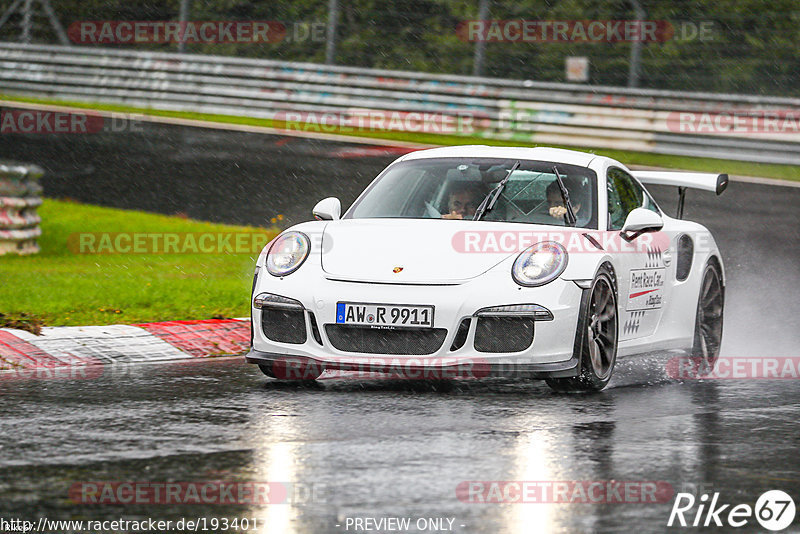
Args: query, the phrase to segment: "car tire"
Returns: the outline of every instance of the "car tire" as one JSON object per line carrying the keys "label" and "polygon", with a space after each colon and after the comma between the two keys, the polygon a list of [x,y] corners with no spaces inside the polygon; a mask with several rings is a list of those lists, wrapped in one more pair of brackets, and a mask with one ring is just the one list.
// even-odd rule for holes
{"label": "car tire", "polygon": [[589,289],[585,291],[582,298],[575,341],[574,356],[580,360],[580,371],[578,376],[562,378],[546,378],[547,384],[554,390],[564,392],[588,392],[602,390],[610,381],[616,360],[618,335],[617,292],[613,274],[610,268],[603,264],[599,270]]}
{"label": "car tire", "polygon": [[273,368],[272,363],[274,362],[271,362],[267,364],[258,364],[258,366],[262,373],[268,377],[273,378],[277,378],[273,372]]}
{"label": "car tire", "polygon": [[719,267],[714,262],[709,262],[704,269],[698,297],[692,352],[698,375],[703,376],[708,374],[713,370],[719,355],[722,336],[724,303],[724,288]]}
{"label": "car tire", "polygon": [[305,363],[299,365],[289,365],[284,361],[272,361],[262,364],[258,364],[259,369],[268,377],[280,380],[309,381],[317,380],[325,369],[315,364]]}

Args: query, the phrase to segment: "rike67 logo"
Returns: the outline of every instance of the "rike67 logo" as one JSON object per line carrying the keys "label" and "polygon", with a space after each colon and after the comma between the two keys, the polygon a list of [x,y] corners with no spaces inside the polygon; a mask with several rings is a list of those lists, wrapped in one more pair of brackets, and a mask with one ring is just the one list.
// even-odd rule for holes
{"label": "rike67 logo", "polygon": [[780,490],[770,490],[760,496],[753,507],[747,504],[732,505],[721,501],[719,491],[710,496],[704,493],[698,499],[692,493],[677,493],[667,524],[668,527],[707,527],[711,526],[739,528],[749,524],[754,517],[762,528],[772,531],[780,531],[791,525],[794,520],[796,511],[793,499],[786,493]]}

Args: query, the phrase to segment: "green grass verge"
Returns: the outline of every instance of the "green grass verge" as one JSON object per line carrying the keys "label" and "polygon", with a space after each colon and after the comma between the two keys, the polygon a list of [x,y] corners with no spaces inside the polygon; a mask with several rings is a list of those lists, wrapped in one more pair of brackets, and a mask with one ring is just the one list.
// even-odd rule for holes
{"label": "green grass verge", "polygon": [[[47,199],[40,208],[42,235],[39,241],[41,252],[33,256],[0,256],[0,308],[6,324],[33,316],[48,326],[123,324],[164,320],[203,319],[218,317],[241,317],[249,315],[249,293],[257,253],[165,254],[140,253],[94,254],[75,253],[79,244],[74,235],[83,232],[181,233],[186,232],[260,232],[265,240],[277,234],[277,228],[264,229],[208,223],[135,211],[108,208]],[[188,242],[181,239],[181,248]]]}
{"label": "green grass verge", "polygon": [[[690,170],[702,172],[722,172],[734,175],[761,177],[800,181],[800,166],[744,162],[706,158],[689,157],[587,147],[583,147],[579,149],[611,157],[628,165],[638,165]],[[0,95],[0,99],[22,102],[45,104],[126,113],[138,113],[156,116],[265,127],[280,127],[281,123],[268,119],[139,108],[121,105],[63,101],[59,100]],[[489,139],[479,136],[446,135],[423,133],[365,130],[354,129],[349,131],[335,132],[336,134],[436,145],[484,144],[495,146],[505,146],[511,144],[517,146],[538,146],[534,143],[518,140]],[[313,125],[308,125],[304,130],[311,132],[320,131]],[[576,147],[552,145],[562,148],[576,149]]]}

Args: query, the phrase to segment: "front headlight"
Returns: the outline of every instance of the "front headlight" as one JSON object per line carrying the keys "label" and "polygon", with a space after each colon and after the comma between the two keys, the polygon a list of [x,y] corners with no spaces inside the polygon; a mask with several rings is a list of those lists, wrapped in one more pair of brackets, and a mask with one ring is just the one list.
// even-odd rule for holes
{"label": "front headlight", "polygon": [[536,243],[521,253],[514,262],[512,269],[512,278],[520,285],[531,287],[545,285],[561,275],[567,266],[568,258],[567,252],[561,244],[551,241]]}
{"label": "front headlight", "polygon": [[274,276],[284,276],[293,272],[299,268],[308,256],[310,249],[310,241],[307,235],[301,232],[291,231],[283,234],[277,238],[268,251],[266,262],[267,270]]}

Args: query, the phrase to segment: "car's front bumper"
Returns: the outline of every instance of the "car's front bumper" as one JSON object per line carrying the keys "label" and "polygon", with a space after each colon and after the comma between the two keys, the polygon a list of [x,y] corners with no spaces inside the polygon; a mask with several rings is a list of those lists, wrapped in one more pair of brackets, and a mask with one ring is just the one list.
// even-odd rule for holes
{"label": "car's front bumper", "polygon": [[[279,342],[266,336],[261,324],[261,309],[251,307],[254,330],[253,349],[246,359],[253,364],[294,358],[293,363],[304,360],[323,366],[327,369],[378,370],[385,367],[388,362],[400,362],[404,368],[413,370],[444,369],[453,366],[477,365],[485,374],[506,375],[512,372],[536,375],[569,376],[577,374],[578,364],[572,357],[582,290],[574,282],[558,279],[542,287],[526,288],[516,285],[507,272],[491,271],[466,282],[452,285],[373,284],[332,280],[319,270],[314,275],[297,273],[283,278],[274,277],[262,271],[255,284],[253,296],[265,292],[297,300],[302,307],[306,333],[304,341],[292,343]],[[338,350],[331,342],[326,328],[336,324],[336,302],[363,302],[395,304],[433,305],[435,309],[433,328],[447,331],[441,346],[429,353],[403,354]],[[533,342],[523,350],[515,352],[483,352],[476,350],[476,313],[483,308],[517,304],[538,304],[551,312],[552,320],[534,322]],[[466,341],[456,350],[451,349],[460,324],[464,319],[471,319]],[[316,324],[316,333],[312,328]]]}

